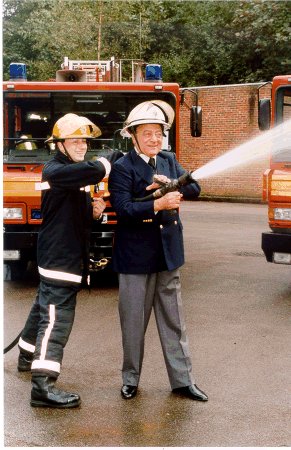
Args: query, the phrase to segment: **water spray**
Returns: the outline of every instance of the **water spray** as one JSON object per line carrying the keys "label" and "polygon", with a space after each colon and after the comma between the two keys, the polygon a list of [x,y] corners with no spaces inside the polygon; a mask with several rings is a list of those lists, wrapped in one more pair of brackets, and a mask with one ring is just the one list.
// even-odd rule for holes
{"label": "water spray", "polygon": [[275,155],[282,151],[289,151],[291,163],[291,119],[283,123],[245,143],[240,145],[217,158],[207,163],[193,172],[191,172],[191,176],[196,180],[204,179],[218,174],[228,169],[240,166],[255,160],[258,160],[268,155]]}
{"label": "water spray", "polygon": [[154,181],[162,186],[154,192],[142,198],[134,198],[133,200],[137,202],[141,202],[159,198],[170,192],[176,191],[183,186],[218,174],[228,169],[244,165],[251,161],[258,160],[269,154],[275,155],[283,151],[289,152],[291,161],[291,119],[283,123],[245,143],[211,161],[194,171],[186,172],[177,179],[173,179],[166,183],[164,183],[154,177]]}

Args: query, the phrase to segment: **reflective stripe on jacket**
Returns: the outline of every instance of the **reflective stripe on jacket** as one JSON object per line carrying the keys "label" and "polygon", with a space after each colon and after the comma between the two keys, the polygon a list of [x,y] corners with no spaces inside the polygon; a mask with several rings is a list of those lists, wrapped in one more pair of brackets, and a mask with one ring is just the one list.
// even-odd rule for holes
{"label": "reflective stripe on jacket", "polygon": [[42,199],[41,211],[43,220],[38,238],[38,262],[40,278],[52,284],[62,285],[81,284],[82,276],[87,275],[90,237],[92,222],[92,208],[90,192],[87,187],[101,181],[106,173],[105,168],[101,161],[87,161],[75,163],[69,160],[66,155],[58,151],[56,155],[44,166],[41,186],[46,187],[41,191]]}

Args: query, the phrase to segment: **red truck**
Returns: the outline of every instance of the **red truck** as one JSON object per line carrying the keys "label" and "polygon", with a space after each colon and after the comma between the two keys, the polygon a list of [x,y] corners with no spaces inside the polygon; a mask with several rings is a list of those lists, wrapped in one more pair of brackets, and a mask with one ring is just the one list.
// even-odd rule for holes
{"label": "red truck", "polygon": [[[54,123],[65,114],[71,112],[87,117],[101,129],[102,135],[92,142],[86,156],[89,159],[95,156],[105,156],[117,150],[125,154],[132,148],[130,142],[120,136],[120,130],[131,109],[139,103],[151,99],[161,99],[172,105],[176,115],[174,125],[164,138],[163,148],[168,151],[175,151],[179,158],[179,109],[184,97],[184,90],[176,83],[166,83],[162,81],[161,65],[146,65],[139,61],[128,61],[111,59],[107,61],[80,61],[64,58],[62,69],[56,72],[56,79],[44,82],[26,80],[26,68],[25,64],[11,63],[10,68],[10,80],[3,83],[4,131],[3,153],[4,171],[3,181],[4,205],[3,215],[4,223],[4,262],[12,278],[23,274],[28,262],[36,259],[36,246],[38,233],[41,222],[40,193],[38,189],[43,165],[56,151],[54,144],[46,145],[45,140],[50,136]],[[112,253],[112,244],[116,222],[115,214],[110,205],[107,188],[107,178],[100,183],[91,187],[92,196],[102,196],[107,200],[102,223],[95,223],[92,231],[90,253],[90,271],[98,271],[109,265]],[[193,137],[201,135],[201,109],[197,104],[197,96],[195,106],[188,106],[191,111],[189,122],[189,128]],[[130,67],[131,81],[123,81],[123,70],[126,63]]]}
{"label": "red truck", "polygon": [[[283,264],[291,264],[291,141],[286,143],[286,139],[280,149],[270,156],[270,168],[264,173],[263,188],[263,198],[268,204],[268,214],[269,224],[271,231],[262,234],[262,248],[268,262]],[[259,129],[264,130],[279,125],[286,121],[291,128],[291,75],[286,75],[282,76],[275,76],[271,84],[271,99],[266,98],[259,100]]]}

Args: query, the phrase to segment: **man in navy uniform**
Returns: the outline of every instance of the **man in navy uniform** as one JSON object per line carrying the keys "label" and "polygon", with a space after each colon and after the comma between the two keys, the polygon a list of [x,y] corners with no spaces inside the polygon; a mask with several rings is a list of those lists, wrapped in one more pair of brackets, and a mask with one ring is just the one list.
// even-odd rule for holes
{"label": "man in navy uniform", "polygon": [[182,308],[180,276],[179,269],[184,263],[184,256],[182,226],[178,212],[181,198],[193,199],[199,196],[200,186],[195,182],[182,187],[180,191],[170,192],[160,198],[146,201],[133,201],[137,198],[142,198],[158,186],[153,180],[153,174],[157,173],[162,182],[178,178],[186,172],[177,161],[174,153],[161,151],[163,136],[170,128],[174,119],[174,111],[168,103],[160,100],[142,102],[132,110],[127,119],[121,132],[122,136],[131,138],[135,148],[116,162],[113,167],[109,179],[109,188],[112,204],[117,214],[118,223],[114,241],[113,258],[113,268],[119,275],[119,311],[122,334],[123,352],[122,385],[121,394],[124,399],[130,399],[136,396],[141,373],[144,351],[144,339],[152,308],[155,316],[171,388],[174,393],[196,400],[207,401],[208,396],[196,386],[192,373],[192,368]]}

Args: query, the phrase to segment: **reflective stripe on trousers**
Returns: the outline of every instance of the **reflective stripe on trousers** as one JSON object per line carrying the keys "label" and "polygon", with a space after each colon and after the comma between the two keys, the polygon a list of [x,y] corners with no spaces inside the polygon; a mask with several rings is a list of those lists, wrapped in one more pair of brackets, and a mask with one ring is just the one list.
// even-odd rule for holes
{"label": "reflective stripe on trousers", "polygon": [[23,349],[23,342],[33,346],[35,344],[34,360],[32,364],[32,372],[51,374],[56,377],[60,372],[61,364],[63,357],[63,350],[68,340],[73,325],[75,313],[76,299],[78,288],[72,287],[68,287],[54,286],[41,281],[39,287],[38,295],[32,307],[21,337],[22,343],[19,341],[19,346]]}

